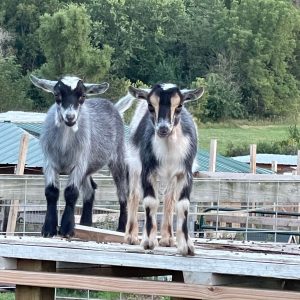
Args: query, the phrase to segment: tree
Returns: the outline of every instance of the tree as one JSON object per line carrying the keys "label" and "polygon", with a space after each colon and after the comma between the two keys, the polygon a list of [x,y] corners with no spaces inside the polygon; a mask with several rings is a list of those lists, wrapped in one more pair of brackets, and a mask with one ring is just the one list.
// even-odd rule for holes
{"label": "tree", "polygon": [[66,7],[61,9],[52,15],[46,14],[41,17],[41,24],[39,28],[39,37],[42,49],[46,58],[46,63],[42,66],[40,71],[49,78],[56,78],[59,76],[67,74],[74,74],[83,78],[89,81],[97,81],[102,80],[107,73],[110,67],[110,60],[112,52],[112,48],[104,44],[102,49],[98,49],[92,46],[89,35],[91,31],[91,20],[84,6],[71,4]]}
{"label": "tree", "polygon": [[87,2],[87,8],[92,18],[94,26],[93,30],[94,42],[97,46],[105,43],[114,48],[112,71],[116,76],[129,78],[132,81],[142,80],[148,84],[152,84],[160,81],[171,81],[180,82],[183,73],[181,68],[180,53],[178,49],[181,43],[178,34],[179,29],[184,25],[184,18],[186,17],[184,5],[182,0],[164,0],[160,1],[154,0],[143,1],[135,0],[105,0],[101,1],[91,0]]}
{"label": "tree", "polygon": [[1,89],[0,98],[0,110],[1,112],[9,110],[30,110],[32,107],[32,101],[26,96],[26,92],[29,82],[21,75],[21,67],[15,61],[15,57],[10,57],[4,58],[0,56],[0,91]]}
{"label": "tree", "polygon": [[295,77],[291,74],[289,66],[293,59],[296,42],[297,32],[299,32],[299,11],[292,5],[291,1],[283,0],[259,0],[255,1],[249,0],[240,1],[236,0],[232,2],[228,30],[223,34],[226,36],[227,44],[226,46],[231,55],[236,57],[239,62],[239,68],[238,72],[240,79],[243,83],[242,90],[242,102],[250,115],[264,117],[288,114],[298,112],[299,93]]}

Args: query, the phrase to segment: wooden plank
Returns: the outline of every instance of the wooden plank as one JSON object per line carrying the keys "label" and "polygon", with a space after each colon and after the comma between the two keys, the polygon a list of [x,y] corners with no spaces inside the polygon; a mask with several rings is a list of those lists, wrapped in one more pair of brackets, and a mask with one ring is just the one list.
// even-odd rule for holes
{"label": "wooden plank", "polygon": [[213,299],[232,300],[236,299],[253,300],[273,300],[274,298],[282,300],[291,299],[299,299],[300,293],[298,292],[280,291],[276,290],[250,289],[230,287],[218,287],[195,285],[171,282],[164,282],[129,279],[110,277],[89,276],[75,275],[56,273],[50,273],[22,271],[0,270],[0,282],[10,284],[15,283],[19,285],[46,287],[52,288],[54,287],[61,288],[82,289],[97,290],[121,292],[148,295],[171,296],[192,299]]}
{"label": "wooden plank", "polygon": [[19,210],[19,200],[12,200],[11,203],[9,211],[8,220],[7,224],[6,233],[8,236],[13,235],[15,231],[17,218]]}
{"label": "wooden plank", "polygon": [[[15,296],[16,300],[55,300],[55,289],[52,287],[42,287],[30,284],[31,285],[25,285],[21,284],[19,285],[16,281],[16,291]],[[56,268],[56,263],[53,261],[49,261],[27,260],[22,260],[18,259],[17,264],[18,272],[26,271],[28,270],[36,272],[44,271],[49,272],[49,271],[53,272]],[[44,272],[39,274],[45,274]]]}
{"label": "wooden plank", "polygon": [[[251,276],[265,277],[300,280],[300,256],[278,253],[250,252],[242,250],[238,251],[231,247],[221,249],[217,249],[197,246],[195,250],[195,256],[189,257],[178,256],[176,248],[168,248],[158,247],[153,250],[146,251],[139,246],[134,246],[123,244],[116,244],[72,241],[61,239],[50,239],[22,237],[4,237],[0,236],[0,256],[11,258],[21,258],[28,259],[61,261],[79,263],[98,264],[116,266],[121,266],[156,269],[156,268],[170,270],[196,272],[208,272],[220,274]],[[291,247],[296,247],[297,245],[290,244]]]}
{"label": "wooden plank", "polygon": [[216,168],[216,161],[217,145],[217,139],[211,139],[210,144],[210,149],[209,166],[209,172],[215,172]]}
{"label": "wooden plank", "polygon": [[26,161],[27,152],[29,140],[29,135],[28,133],[24,133],[21,138],[20,143],[19,154],[17,167],[16,171],[16,175],[23,175],[24,173]]}
{"label": "wooden plank", "polygon": [[257,173],[256,172],[256,144],[251,144],[250,147],[250,172],[253,174]]}
{"label": "wooden plank", "polygon": [[254,242],[244,241],[222,240],[213,240],[195,239],[194,242],[196,247],[199,247],[209,249],[223,249],[238,251],[244,251],[259,252],[267,254],[268,253],[273,253],[293,255],[300,255],[299,245],[292,244],[278,243]]}
{"label": "wooden plank", "polygon": [[[29,135],[28,133],[24,133],[21,137],[20,144],[18,162],[16,170],[16,175],[23,175],[25,167],[27,152],[29,140]],[[14,235],[19,207],[19,200],[12,200],[8,217],[6,232],[7,235]]]}
{"label": "wooden plank", "polygon": [[73,237],[88,241],[104,242],[119,243],[123,243],[124,241],[124,233],[108,230],[91,227],[80,225],[76,225],[75,228],[75,236]]}

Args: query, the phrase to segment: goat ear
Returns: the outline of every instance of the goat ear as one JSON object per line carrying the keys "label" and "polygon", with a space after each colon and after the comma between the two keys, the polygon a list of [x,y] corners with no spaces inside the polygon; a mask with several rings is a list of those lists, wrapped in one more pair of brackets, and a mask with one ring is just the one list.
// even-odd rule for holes
{"label": "goat ear", "polygon": [[106,92],[109,87],[109,83],[104,82],[100,84],[93,84],[85,83],[84,85],[86,88],[86,94],[89,95],[101,94],[105,92]]}
{"label": "goat ear", "polygon": [[185,103],[197,100],[197,99],[201,98],[204,93],[204,89],[202,86],[201,88],[190,90],[181,90],[183,96],[183,100]]}
{"label": "goat ear", "polygon": [[57,81],[54,81],[43,79],[38,78],[31,74],[30,77],[31,82],[37,87],[42,89],[43,90],[47,92],[53,93],[54,91],[54,86],[56,85]]}
{"label": "goat ear", "polygon": [[136,88],[132,86],[129,86],[128,90],[129,92],[134,98],[139,99],[143,99],[147,100],[148,94],[149,96],[149,91],[146,89],[142,89]]}

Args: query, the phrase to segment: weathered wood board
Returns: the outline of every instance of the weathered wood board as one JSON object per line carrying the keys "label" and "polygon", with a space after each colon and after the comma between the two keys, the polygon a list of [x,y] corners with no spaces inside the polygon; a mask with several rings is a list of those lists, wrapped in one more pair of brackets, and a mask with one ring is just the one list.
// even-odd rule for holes
{"label": "weathered wood board", "polygon": [[[173,270],[185,272],[195,272],[264,277],[300,280],[300,255],[295,255],[296,245],[290,245],[292,254],[264,252],[264,248],[263,244],[256,243],[256,250],[252,252],[241,248],[239,249],[235,248],[233,243],[229,249],[224,246],[219,249],[212,247],[196,246],[195,256],[191,257],[183,257],[177,254],[177,248],[166,248],[158,247],[152,251],[149,250],[145,251],[139,246],[132,246],[124,244],[88,242],[73,241],[57,238],[48,239],[28,237],[6,237],[0,236],[0,256],[10,258],[14,258],[44,260],[50,260],[79,263],[97,264],[101,265],[122,266]],[[262,253],[257,250],[260,246]]]}

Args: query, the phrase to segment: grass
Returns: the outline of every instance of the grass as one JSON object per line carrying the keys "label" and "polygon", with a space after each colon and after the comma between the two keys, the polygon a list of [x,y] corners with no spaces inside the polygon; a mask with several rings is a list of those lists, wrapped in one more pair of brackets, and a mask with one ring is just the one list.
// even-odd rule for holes
{"label": "grass", "polygon": [[237,123],[221,124],[200,124],[198,131],[199,137],[199,144],[201,149],[209,150],[210,144],[210,139],[217,139],[218,142],[217,147],[217,152],[224,155],[229,143],[233,143],[234,147],[243,144],[255,144],[262,141],[267,142],[281,141],[288,138],[288,129],[292,124],[272,124],[268,123],[264,124],[256,124],[251,122],[247,124],[243,123],[241,124]]}
{"label": "grass", "polygon": [[14,300],[15,298],[15,294],[11,292],[4,292],[2,293],[1,291],[0,296],[0,300]]}

